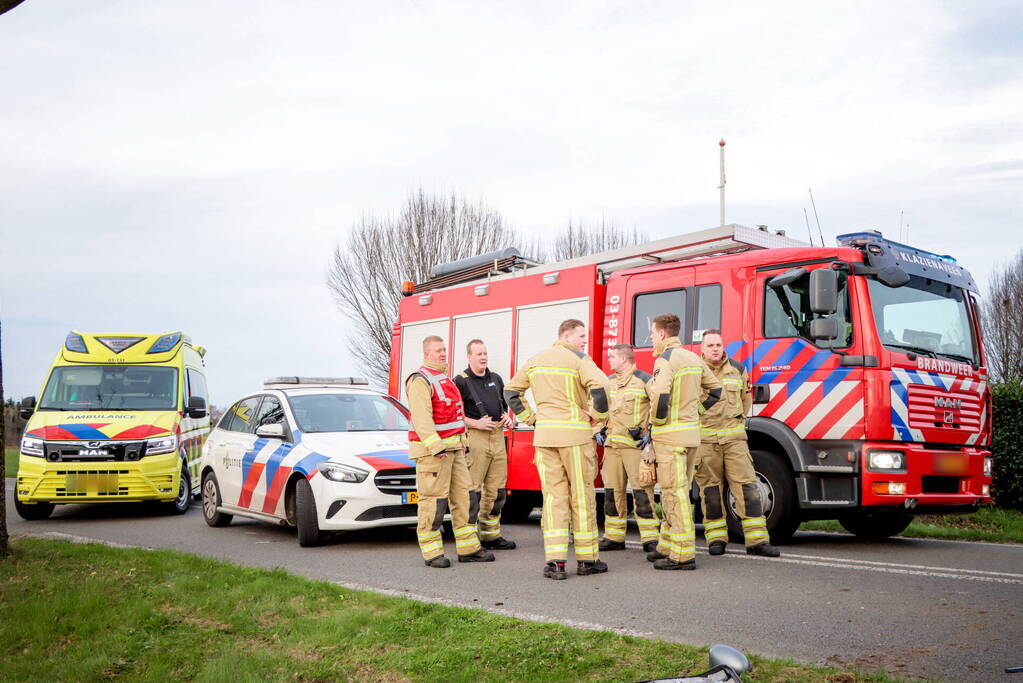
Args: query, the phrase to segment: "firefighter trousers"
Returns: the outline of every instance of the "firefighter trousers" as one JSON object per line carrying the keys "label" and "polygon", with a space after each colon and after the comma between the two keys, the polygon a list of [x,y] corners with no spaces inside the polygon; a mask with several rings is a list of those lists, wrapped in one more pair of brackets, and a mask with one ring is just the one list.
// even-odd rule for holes
{"label": "firefighter trousers", "polygon": [[609,540],[623,542],[626,536],[628,515],[627,500],[627,486],[631,483],[635,508],[634,511],[642,542],[657,540],[659,535],[659,523],[654,507],[654,483],[640,483],[639,468],[643,451],[636,448],[613,446],[605,446],[601,474],[604,485],[605,538]]}
{"label": "firefighter trousers", "polygon": [[470,506],[469,524],[478,524],[480,539],[484,541],[495,540],[501,536],[500,519],[506,496],[508,465],[505,436],[501,428],[490,430],[468,429],[469,469],[471,477]]}
{"label": "firefighter trousers", "polygon": [[757,481],[751,456],[746,440],[739,439],[721,443],[702,442],[697,451],[695,477],[700,492],[704,524],[705,539],[709,543],[716,541],[728,542],[728,532],[726,518],[725,485],[731,493],[742,525],[746,546],[750,547],[769,540],[763,509],[760,488]]}
{"label": "firefighter trousers", "polygon": [[583,445],[563,447],[536,447],[534,461],[540,477],[543,494],[542,528],[546,561],[567,561],[570,530],[573,538],[576,561],[594,561],[598,558],[597,543],[598,531],[596,517],[594,480],[597,472],[595,445],[591,442]]}
{"label": "firefighter trousers", "polygon": [[445,514],[450,510],[458,555],[469,555],[481,549],[475,526],[469,523],[469,492],[471,481],[463,449],[445,450],[445,457],[427,455],[416,459],[416,480],[419,497],[417,535],[423,558],[428,560],[444,554],[443,542],[441,530]]}
{"label": "firefighter trousers", "polygon": [[696,449],[666,444],[660,444],[654,441],[653,448],[656,460],[657,481],[660,487],[663,514],[657,548],[659,553],[677,562],[685,562],[695,558],[695,536],[689,492],[692,472],[691,455]]}

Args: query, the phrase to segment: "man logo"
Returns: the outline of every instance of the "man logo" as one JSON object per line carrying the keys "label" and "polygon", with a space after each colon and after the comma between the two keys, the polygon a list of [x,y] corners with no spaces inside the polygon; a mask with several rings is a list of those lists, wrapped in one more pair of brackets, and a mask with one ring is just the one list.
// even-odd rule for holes
{"label": "man logo", "polygon": [[950,410],[944,412],[944,422],[950,424],[954,423],[954,412]]}
{"label": "man logo", "polygon": [[958,410],[962,408],[962,401],[961,399],[946,397],[934,397],[934,404],[936,408],[950,408]]}

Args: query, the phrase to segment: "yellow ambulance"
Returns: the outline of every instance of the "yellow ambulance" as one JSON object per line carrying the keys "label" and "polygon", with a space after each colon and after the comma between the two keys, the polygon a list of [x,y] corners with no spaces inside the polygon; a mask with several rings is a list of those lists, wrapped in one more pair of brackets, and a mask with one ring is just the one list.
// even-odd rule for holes
{"label": "yellow ambulance", "polygon": [[205,350],[179,331],[165,334],[89,334],[71,331],[51,367],[38,400],[34,396],[23,399],[19,414],[28,421],[21,443],[16,486],[16,511],[27,520],[47,519],[56,504],[125,501],[161,501],[168,512],[184,514],[199,486],[198,467],[204,442],[210,430],[204,360]]}

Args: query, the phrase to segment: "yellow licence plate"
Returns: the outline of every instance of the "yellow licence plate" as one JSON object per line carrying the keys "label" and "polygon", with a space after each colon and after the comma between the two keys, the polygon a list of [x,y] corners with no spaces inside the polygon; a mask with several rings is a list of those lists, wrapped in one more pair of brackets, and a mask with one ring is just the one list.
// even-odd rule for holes
{"label": "yellow licence plate", "polygon": [[92,494],[103,492],[116,492],[118,489],[118,476],[115,474],[104,473],[100,474],[84,473],[67,474],[66,485],[67,492],[84,492]]}
{"label": "yellow licence plate", "polygon": [[402,504],[414,504],[418,503],[419,495],[417,491],[413,491],[409,492],[402,492]]}
{"label": "yellow licence plate", "polygon": [[952,475],[959,475],[964,474],[967,470],[967,457],[960,454],[937,454],[935,461],[935,471],[937,474]]}

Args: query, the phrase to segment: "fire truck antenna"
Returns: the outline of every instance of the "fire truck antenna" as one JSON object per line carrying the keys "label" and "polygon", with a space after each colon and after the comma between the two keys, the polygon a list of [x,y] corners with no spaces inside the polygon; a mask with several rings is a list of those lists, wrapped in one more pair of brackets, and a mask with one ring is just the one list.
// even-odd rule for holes
{"label": "fire truck antenna", "polygon": [[805,219],[811,246],[814,246],[814,239],[812,235],[812,231],[810,225],[808,221],[808,214],[804,206],[804,219]]}
{"label": "fire truck antenna", "polygon": [[725,185],[726,181],[725,174],[725,157],[724,150],[726,143],[723,138],[719,141],[720,155],[720,183],[718,187],[720,194],[720,226],[725,227]]}
{"label": "fire truck antenna", "polygon": [[808,188],[812,206],[815,214],[815,220],[817,224],[819,234],[821,241],[821,246],[824,247],[824,240],[821,228],[818,214],[816,208],[812,193],[812,188]]}

